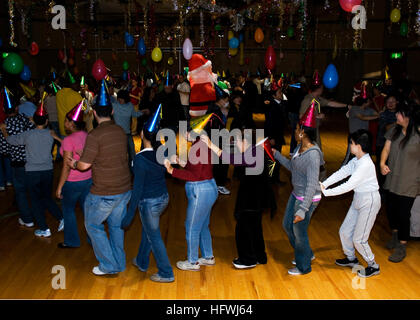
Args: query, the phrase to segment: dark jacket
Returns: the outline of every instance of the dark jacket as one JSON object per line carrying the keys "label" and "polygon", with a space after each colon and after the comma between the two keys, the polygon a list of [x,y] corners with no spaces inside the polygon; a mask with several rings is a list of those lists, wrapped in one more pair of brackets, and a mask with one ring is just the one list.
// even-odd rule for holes
{"label": "dark jacket", "polygon": [[162,104],[162,118],[160,124],[161,128],[177,128],[179,120],[179,110],[181,105],[180,98],[178,92],[175,90],[168,94],[163,91],[157,95],[157,105]]}
{"label": "dark jacket", "polygon": [[275,139],[275,146],[285,145],[284,133],[284,129],[287,124],[287,100],[282,100],[278,104],[272,96],[270,99],[270,103],[267,107],[266,112],[265,131],[265,135],[271,139]]}

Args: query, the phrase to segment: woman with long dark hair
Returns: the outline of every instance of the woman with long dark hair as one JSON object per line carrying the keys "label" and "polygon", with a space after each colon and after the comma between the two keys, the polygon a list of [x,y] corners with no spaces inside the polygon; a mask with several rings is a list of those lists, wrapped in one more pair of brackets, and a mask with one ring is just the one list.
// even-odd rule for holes
{"label": "woman with long dark hair", "polygon": [[386,132],[385,136],[386,140],[381,156],[380,166],[381,172],[386,177],[384,188],[387,192],[386,199],[388,220],[392,231],[392,239],[385,245],[389,249],[394,249],[393,253],[389,256],[389,260],[393,262],[400,262],[406,257],[406,247],[410,234],[410,213],[416,196],[420,194],[420,136],[414,125],[414,106],[404,103],[400,103],[397,108],[396,117],[397,120],[396,125]]}

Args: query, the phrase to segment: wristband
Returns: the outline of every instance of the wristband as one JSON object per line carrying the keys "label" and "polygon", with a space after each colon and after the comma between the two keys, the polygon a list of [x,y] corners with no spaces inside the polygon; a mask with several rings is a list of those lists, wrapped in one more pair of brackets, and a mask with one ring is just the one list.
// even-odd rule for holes
{"label": "wristband", "polygon": [[75,170],[77,169],[78,161],[75,161],[73,167],[74,171]]}

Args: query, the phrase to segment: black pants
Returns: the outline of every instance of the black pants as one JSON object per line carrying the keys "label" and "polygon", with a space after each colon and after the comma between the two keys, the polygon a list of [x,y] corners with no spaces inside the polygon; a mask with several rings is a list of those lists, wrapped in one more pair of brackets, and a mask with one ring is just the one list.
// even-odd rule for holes
{"label": "black pants", "polygon": [[[271,179],[270,177],[271,182],[279,182],[280,180],[280,164],[278,163],[276,163],[272,174]],[[284,145],[278,144],[277,144],[273,147],[276,149],[281,153],[282,151],[282,146]]]}
{"label": "black pants", "polygon": [[214,164],[213,167],[213,175],[216,182],[217,186],[225,186],[226,184],[228,171],[229,169],[229,164]]}
{"label": "black pants", "polygon": [[189,115],[189,106],[183,105],[181,105],[179,111],[179,121],[189,121],[190,116]]}
{"label": "black pants", "polygon": [[410,224],[411,210],[415,200],[415,197],[408,197],[395,194],[396,193],[388,192],[386,193],[387,215],[391,230],[398,230],[398,239],[404,241],[408,241],[410,236]]}
{"label": "black pants", "polygon": [[235,231],[237,251],[239,260],[246,265],[252,265],[257,263],[264,264],[267,262],[267,256],[265,250],[265,246],[262,227],[262,211],[247,211],[236,214],[237,222]]}
{"label": "black pants", "polygon": [[376,150],[375,152],[376,158],[377,174],[378,180],[378,184],[380,188],[381,191],[383,191],[383,185],[385,182],[386,176],[382,175],[380,168],[380,162],[382,150],[383,150],[383,146],[376,146]]}

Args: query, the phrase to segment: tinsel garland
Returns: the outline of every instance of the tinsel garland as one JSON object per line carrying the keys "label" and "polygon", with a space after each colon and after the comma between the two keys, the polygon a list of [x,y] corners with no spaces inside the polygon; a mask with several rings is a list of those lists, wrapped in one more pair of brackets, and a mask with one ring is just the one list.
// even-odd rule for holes
{"label": "tinsel garland", "polygon": [[302,27],[300,40],[302,41],[302,67],[304,67],[306,59],[307,41],[307,26],[308,22],[307,9],[307,0],[301,0],[300,3],[300,9],[301,21]]}
{"label": "tinsel garland", "polygon": [[420,0],[418,2],[418,9],[416,15],[416,21],[414,25],[414,29],[417,35],[420,36]]}
{"label": "tinsel garland", "polygon": [[325,10],[326,10],[330,9],[330,5],[329,0],[325,0],[325,2],[323,8]]}
{"label": "tinsel garland", "polygon": [[144,7],[143,19],[144,27],[144,37],[145,43],[149,43],[147,42],[148,40],[148,8],[146,7]]}
{"label": "tinsel garland", "polygon": [[200,47],[203,48],[205,43],[204,38],[204,17],[203,10],[200,10]]}
{"label": "tinsel garland", "polygon": [[15,31],[13,22],[14,16],[14,2],[13,0],[9,0],[8,5],[9,3],[9,17],[10,33],[10,37],[9,44],[14,47],[17,47],[17,45],[14,41],[15,35]]}
{"label": "tinsel garland", "polygon": [[90,0],[89,5],[89,13],[90,21],[94,21],[95,19],[95,11],[94,13],[95,0]]}
{"label": "tinsel garland", "polygon": [[73,12],[74,19],[76,24],[79,25],[78,7],[78,1],[74,1]]}

